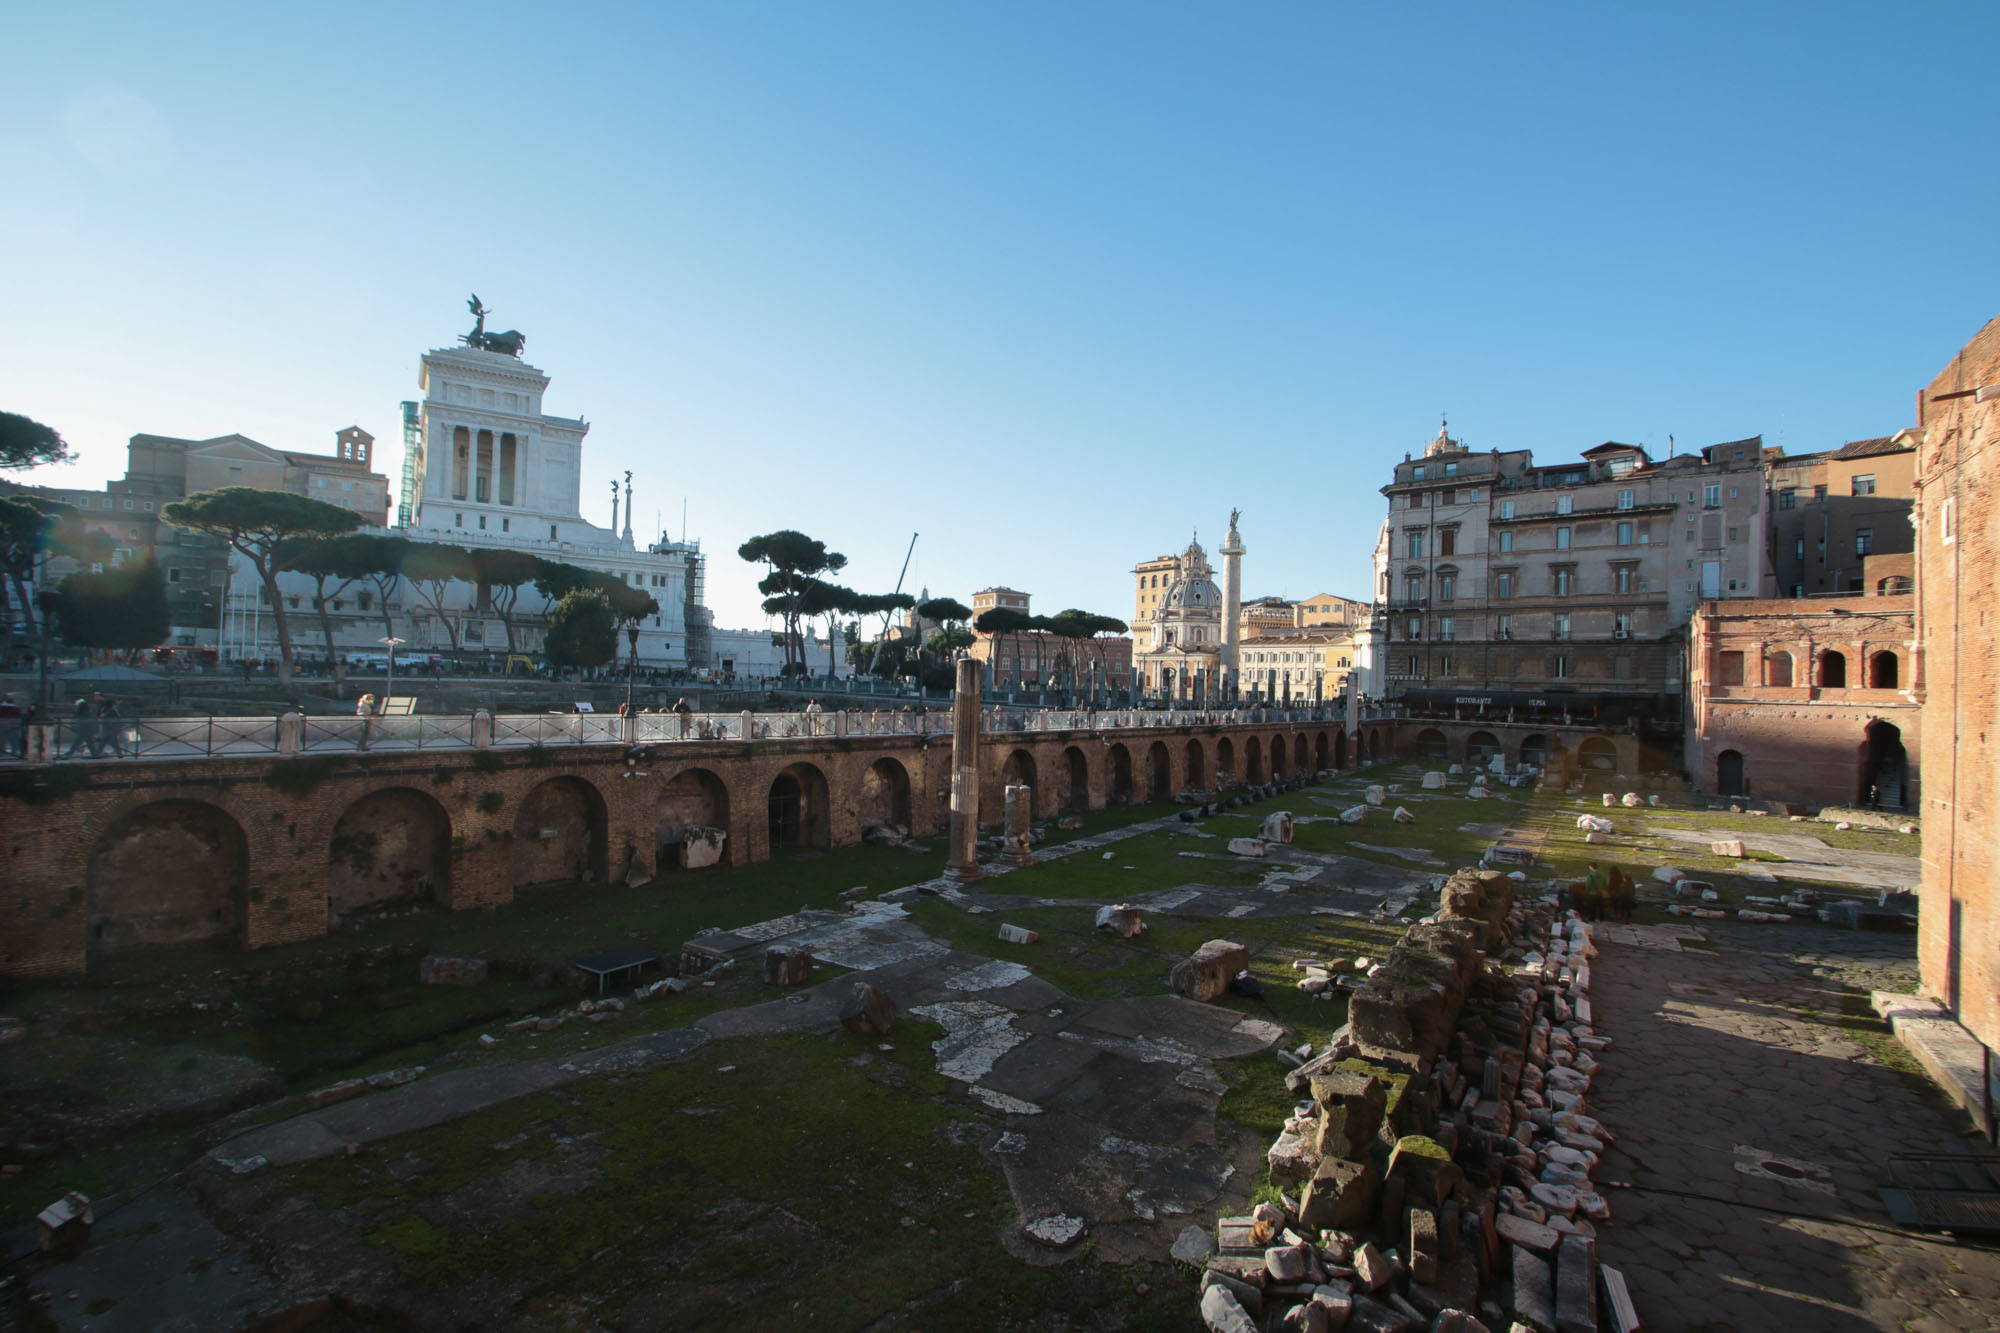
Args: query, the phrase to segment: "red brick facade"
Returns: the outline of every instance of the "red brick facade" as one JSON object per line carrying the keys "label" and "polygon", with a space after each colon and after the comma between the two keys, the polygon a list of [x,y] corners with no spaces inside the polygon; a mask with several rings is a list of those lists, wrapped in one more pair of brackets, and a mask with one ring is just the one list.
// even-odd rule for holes
{"label": "red brick facade", "polygon": [[1926,697],[1922,728],[1926,762],[1920,956],[1924,989],[1941,999],[1989,1047],[2000,1046],[2000,897],[1996,897],[1996,869],[2000,869],[2000,654],[1996,654],[1996,588],[2000,588],[2000,400],[2000,319],[1989,322],[1918,396],[1918,629],[1925,655]]}
{"label": "red brick facade", "polygon": [[1687,669],[1689,693],[1684,758],[1695,789],[1716,794],[1837,805],[1867,804],[1914,812],[1918,807],[1919,708],[1924,675],[1913,629],[1912,596],[1857,597],[1703,602],[1690,622]]}
{"label": "red brick facade", "polygon": [[[556,882],[581,885],[696,873],[663,868],[661,853],[692,822],[726,828],[725,861],[738,865],[770,858],[774,835],[821,847],[852,845],[877,824],[900,825],[923,837],[942,829],[949,797],[949,739],[908,736],[688,744],[664,747],[635,775],[616,745],[268,759],[144,762],[14,771],[0,813],[0,977],[81,973],[94,953],[205,939],[234,940],[251,949],[322,936],[336,916],[418,898],[460,909],[504,904],[519,887]],[[997,823],[1007,783],[1033,785],[1037,817],[1346,765],[1347,739],[1331,724],[1267,724],[1040,734],[1015,742],[998,735],[986,738],[981,814]],[[82,786],[38,800],[22,799],[20,783],[80,773]]]}

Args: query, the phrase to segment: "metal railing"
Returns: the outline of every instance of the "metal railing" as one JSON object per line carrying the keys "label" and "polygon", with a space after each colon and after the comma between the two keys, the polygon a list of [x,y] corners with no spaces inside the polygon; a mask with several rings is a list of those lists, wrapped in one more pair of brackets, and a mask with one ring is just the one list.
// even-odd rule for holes
{"label": "metal railing", "polygon": [[[863,711],[603,714],[564,713],[378,716],[322,716],[63,719],[43,725],[0,724],[0,761],[59,762],[137,758],[157,759],[600,745],[643,745],[892,736],[947,736],[953,728],[950,708]],[[1096,733],[1207,727],[1342,723],[1345,713],[1336,707],[1232,710],[1063,710],[991,706],[981,708],[980,732],[991,737],[1084,731]]]}

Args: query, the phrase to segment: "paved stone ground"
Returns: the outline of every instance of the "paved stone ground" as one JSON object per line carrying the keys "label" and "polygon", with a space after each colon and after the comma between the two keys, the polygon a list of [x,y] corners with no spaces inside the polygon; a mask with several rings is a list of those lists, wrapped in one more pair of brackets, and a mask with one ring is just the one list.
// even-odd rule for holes
{"label": "paved stone ground", "polygon": [[1972,1150],[1967,1123],[1934,1108],[1903,1075],[1873,1062],[1840,1026],[1802,1013],[1839,1014],[1844,989],[1893,986],[1915,974],[1911,937],[1729,923],[1710,930],[1714,950],[1659,951],[1606,940],[1595,972],[1597,1029],[1615,1040],[1591,1097],[1592,1108],[1619,1136],[1601,1171],[1612,1207],[1613,1222],[1601,1230],[1600,1257],[1624,1272],[1648,1330],[1827,1330],[1834,1333],[2000,1329],[2000,1250],[1900,1230],[1891,1223],[1875,1192],[1891,1182],[1885,1160],[1896,1153]]}

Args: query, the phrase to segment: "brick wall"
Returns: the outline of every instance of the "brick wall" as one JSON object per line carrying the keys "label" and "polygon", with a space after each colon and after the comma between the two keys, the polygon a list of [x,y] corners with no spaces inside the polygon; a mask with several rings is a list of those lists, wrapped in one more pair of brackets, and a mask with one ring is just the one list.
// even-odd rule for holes
{"label": "brick wall", "polygon": [[[0,791],[0,977],[78,974],[94,954],[219,938],[253,949],[322,936],[334,918],[425,898],[458,910],[506,903],[518,889],[551,882],[607,883],[682,874],[660,855],[680,829],[697,820],[726,828],[725,861],[737,866],[770,858],[773,790],[797,794],[796,818],[786,825],[808,846],[852,846],[875,823],[901,823],[919,837],[941,831],[948,806],[950,745],[941,737],[696,743],[659,748],[642,773],[628,768],[621,745],[268,759],[143,762],[12,771],[12,791]],[[991,735],[983,749],[982,823],[998,823],[1005,782],[1028,781],[1039,817],[1215,784],[1222,754],[1283,740],[1288,775],[1333,762],[1343,748],[1337,726],[1169,727],[1122,734],[1114,745],[1096,732],[1057,733],[1019,744]],[[38,774],[80,779],[81,786],[51,799],[29,800],[17,793]],[[1130,775],[1130,792],[1118,792],[1112,756],[1122,748]]]}
{"label": "brick wall", "polygon": [[2000,1046],[2000,902],[1996,902],[1996,863],[2000,857],[2000,654],[1996,654],[1996,583],[2000,583],[2000,508],[1993,493],[2000,482],[2000,318],[1988,323],[1918,396],[1918,629],[1925,656],[1926,703],[1922,726],[1926,763],[1920,953],[1924,989],[1947,1002],[1963,1023],[1990,1047]]}

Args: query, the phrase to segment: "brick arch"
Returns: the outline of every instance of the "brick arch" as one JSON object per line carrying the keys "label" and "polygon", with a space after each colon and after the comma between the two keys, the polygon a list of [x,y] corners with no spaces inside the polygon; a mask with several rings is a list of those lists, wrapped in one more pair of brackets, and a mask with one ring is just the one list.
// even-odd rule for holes
{"label": "brick arch", "polygon": [[1230,736],[1225,735],[1217,738],[1215,746],[1216,752],[1215,786],[1219,789],[1226,785],[1230,785],[1240,780],[1235,770],[1236,745]]}
{"label": "brick arch", "polygon": [[1174,773],[1171,753],[1163,740],[1155,740],[1148,746],[1146,770],[1146,794],[1149,801],[1157,802],[1171,799],[1174,792]]}
{"label": "brick arch", "polygon": [[606,871],[608,812],[602,793],[592,781],[573,774],[547,778],[529,790],[516,808],[513,827],[512,878],[516,888],[573,881],[602,882]]}
{"label": "brick arch", "polygon": [[453,826],[450,814],[431,794],[412,788],[399,786],[376,789],[357,797],[341,811],[328,838],[327,913],[330,926],[351,915],[413,902],[449,902]]}
{"label": "brick arch", "polygon": [[1061,770],[1064,778],[1063,807],[1067,812],[1080,813],[1088,811],[1092,806],[1091,779],[1089,758],[1084,748],[1076,745],[1070,745],[1063,748]]}
{"label": "brick arch", "polygon": [[912,782],[906,766],[893,757],[884,756],[873,760],[862,773],[856,804],[858,821],[864,834],[869,828],[887,825],[907,831],[912,828]]}
{"label": "brick arch", "polygon": [[1270,779],[1274,782],[1282,780],[1291,775],[1291,752],[1285,735],[1275,733],[1269,737],[1269,765]]}
{"label": "brick arch", "polygon": [[1201,739],[1190,737],[1185,745],[1185,762],[1186,786],[1195,789],[1204,789],[1209,785],[1205,751]]}
{"label": "brick arch", "polygon": [[1331,757],[1331,737],[1328,731],[1322,730],[1315,734],[1313,751],[1315,761],[1314,766],[1317,771],[1323,771],[1334,767]]}
{"label": "brick arch", "polygon": [[90,956],[134,951],[153,947],[242,937],[250,874],[250,845],[242,824],[228,810],[207,801],[176,798],[135,803],[107,821],[92,843],[86,873],[87,951]]}
{"label": "brick arch", "polygon": [[1243,779],[1247,784],[1258,785],[1266,782],[1263,746],[1260,737],[1251,734],[1244,742],[1244,758]]}
{"label": "brick arch", "polygon": [[653,797],[653,816],[656,872],[682,867],[684,863],[706,862],[710,854],[706,847],[688,848],[688,830],[694,828],[718,828],[726,835],[721,849],[726,860],[735,837],[732,795],[724,779],[710,768],[692,765],[662,779]]}
{"label": "brick arch", "polygon": [[1108,805],[1129,805],[1134,797],[1132,754],[1123,743],[1113,742],[1106,750],[1105,784]]}
{"label": "brick arch", "polygon": [[813,762],[799,761],[786,766],[770,780],[765,803],[767,845],[772,855],[786,848],[826,849],[832,845],[832,827],[828,785],[824,772]]}

